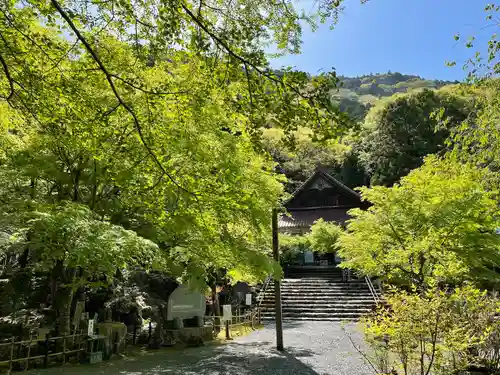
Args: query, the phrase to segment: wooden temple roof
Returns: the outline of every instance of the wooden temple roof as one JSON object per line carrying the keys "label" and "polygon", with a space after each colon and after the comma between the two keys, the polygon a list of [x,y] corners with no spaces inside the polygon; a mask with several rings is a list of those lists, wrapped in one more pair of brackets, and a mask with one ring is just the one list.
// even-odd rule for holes
{"label": "wooden temple roof", "polygon": [[309,230],[311,225],[320,218],[328,222],[335,222],[343,226],[349,218],[347,211],[353,208],[360,207],[366,207],[366,203],[362,202],[360,194],[346,186],[339,181],[322,170],[318,170],[301,186],[295,191],[290,199],[285,202],[285,206],[287,210],[288,214],[280,216],[278,224],[280,231],[287,232],[304,232]]}

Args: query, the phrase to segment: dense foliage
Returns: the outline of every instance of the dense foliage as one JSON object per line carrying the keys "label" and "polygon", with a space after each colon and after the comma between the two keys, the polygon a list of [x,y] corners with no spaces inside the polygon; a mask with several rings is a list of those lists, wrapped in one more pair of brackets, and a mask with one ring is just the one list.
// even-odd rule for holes
{"label": "dense foliage", "polygon": [[371,202],[372,206],[366,211],[358,209],[349,211],[353,217],[341,239],[340,255],[346,260],[341,265],[359,271],[363,274],[383,277],[392,282],[424,288],[434,281],[460,283],[469,280],[487,280],[491,282],[498,279],[496,269],[500,263],[500,237],[495,232],[500,226],[496,191],[487,190],[482,183],[490,177],[490,171],[478,169],[470,164],[460,164],[451,160],[428,157],[422,167],[413,171],[392,188],[378,186],[361,189],[363,198]]}
{"label": "dense foliage", "polygon": [[[451,147],[447,142],[450,132],[456,132],[462,125],[465,120],[472,121],[476,112],[472,110],[479,92],[458,85],[444,87],[437,91],[425,88],[396,94],[375,101],[360,123],[344,135],[341,140],[316,141],[313,133],[302,128],[285,136],[281,130],[272,128],[264,132],[264,147],[278,164],[278,170],[288,178],[287,189],[291,193],[320,167],[328,169],[330,174],[351,188],[372,184],[391,185],[422,164],[424,157],[429,154],[443,153]],[[380,75],[373,77],[384,77]]]}
{"label": "dense foliage", "polygon": [[[330,140],[323,142],[315,142],[312,138],[312,132],[308,129],[301,127],[287,138],[294,143],[289,145],[282,130],[273,128],[267,129],[263,132],[263,144],[264,148],[273,158],[277,165],[278,172],[283,174],[287,177],[286,188],[288,192],[292,193],[320,167],[327,167],[333,175],[337,170],[343,170],[347,160],[351,154],[351,147],[344,143],[340,143],[335,140]],[[353,182],[351,178],[348,182]]]}
{"label": "dense foliage", "polygon": [[303,255],[304,251],[312,251],[321,254],[336,253],[339,248],[339,243],[338,241],[343,230],[338,224],[331,222],[327,222],[322,219],[319,219],[312,225],[309,233],[301,235],[280,234],[279,239],[281,258],[284,263],[292,263],[300,259]]}
{"label": "dense foliage", "polygon": [[7,258],[11,273],[41,272],[40,277],[50,279],[61,332],[67,333],[73,296],[77,289],[94,287],[96,281],[109,283],[117,271],[129,267],[156,268],[200,287],[221,270],[234,279],[255,280],[280,271],[268,256],[271,210],[278,205],[283,191],[282,178],[273,171],[274,164],[261,150],[261,130],[268,126],[280,127],[287,135],[302,125],[313,126],[318,140],[336,136],[349,126],[349,119],[329,101],[329,92],[338,80],[333,72],[314,77],[285,68],[278,76],[270,69],[263,49],[272,43],[278,54],[299,52],[302,20],[335,22],[342,2],[318,1],[315,16],[307,18],[287,2],[276,3],[258,0],[193,2],[184,0],[172,1],[12,1],[0,5],[0,178],[2,261]]}
{"label": "dense foliage", "polygon": [[438,153],[443,150],[450,130],[455,128],[470,116],[470,107],[466,100],[450,91],[434,91],[425,89],[416,93],[397,95],[381,101],[371,109],[365,120],[359,142],[359,156],[361,163],[371,178],[371,183],[375,185],[391,185],[407,174],[413,169],[419,167],[426,155]]}
{"label": "dense foliage", "polygon": [[387,295],[387,302],[390,308],[381,306],[375,315],[364,318],[362,323],[367,341],[373,350],[367,355],[376,374],[426,375],[431,374],[455,374],[480,368],[486,373],[496,373],[499,369],[499,323],[494,317],[500,306],[499,301],[476,289],[468,286],[447,292],[433,288],[422,294],[397,291],[390,291]]}

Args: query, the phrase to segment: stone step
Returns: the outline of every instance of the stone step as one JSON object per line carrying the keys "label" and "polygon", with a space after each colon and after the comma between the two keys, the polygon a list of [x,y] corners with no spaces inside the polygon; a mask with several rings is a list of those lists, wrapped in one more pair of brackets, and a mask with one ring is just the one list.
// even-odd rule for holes
{"label": "stone step", "polygon": [[286,274],[285,280],[286,279],[300,279],[319,280],[335,280],[342,281],[343,278],[341,274]]}
{"label": "stone step", "polygon": [[[372,311],[372,305],[351,305],[347,306],[343,305],[331,306],[302,306],[286,305],[282,305],[282,310],[293,311],[333,311],[337,311],[341,312],[342,311],[361,310]],[[261,307],[261,309],[264,310],[274,309],[274,305],[266,305]]]}
{"label": "stone step", "polygon": [[[318,308],[329,307],[339,307],[343,306],[347,307],[358,306],[363,306],[363,307],[376,305],[375,304],[374,300],[357,301],[346,303],[333,303],[330,301],[321,301],[319,304],[315,301],[288,301],[282,300],[282,306],[293,307],[313,307],[317,306]],[[275,306],[275,300],[269,300],[261,303],[261,307]]]}
{"label": "stone step", "polygon": [[[320,283],[302,282],[298,283],[292,282],[283,282],[280,287],[303,288],[316,288],[320,289],[325,288],[368,288],[368,285],[365,283],[340,283],[330,282]],[[266,289],[273,289],[274,285],[270,286]]]}
{"label": "stone step", "polygon": [[[336,294],[328,293],[285,293],[281,293],[282,300],[322,300],[331,301],[340,300],[338,301],[347,300],[368,299],[373,300],[372,294],[368,293],[340,293]],[[275,293],[266,293],[262,300],[271,299],[275,298]]]}
{"label": "stone step", "polygon": [[[318,288],[341,287],[347,288],[350,287],[363,287],[368,288],[368,285],[365,283],[339,283],[335,282],[329,283],[316,283],[302,282],[298,283],[290,282],[284,282],[280,284],[283,288],[284,286],[289,287],[303,287]],[[269,285],[267,289],[271,289],[274,288],[274,283],[273,285]]]}
{"label": "stone step", "polygon": [[[294,290],[292,289],[303,290],[357,290],[361,289],[362,290],[369,290],[368,286],[360,284],[360,285],[333,284],[317,285],[299,284],[282,284],[280,289],[289,289]],[[266,291],[274,290],[276,288],[272,287],[273,288],[267,288]]]}
{"label": "stone step", "polygon": [[[307,320],[328,321],[357,320],[362,316],[372,311],[375,303],[368,287],[364,279],[352,279],[347,283],[342,281],[340,269],[323,269],[319,272],[315,270],[303,270],[287,274],[286,278],[281,281],[282,311],[284,320]],[[266,289],[261,303],[262,315],[266,320],[274,320],[274,310],[275,296],[274,283],[270,283]]]}
{"label": "stone step", "polygon": [[[314,292],[340,292],[361,291],[365,291],[369,292],[371,291],[367,288],[358,288],[354,287],[350,288],[350,287],[345,288],[333,287],[322,288],[306,287],[303,288],[299,286],[293,286],[295,287],[288,286],[290,287],[283,287],[282,286],[281,291],[293,292],[307,292],[305,291]],[[272,289],[265,291],[267,292],[274,292],[274,288]]]}
{"label": "stone step", "polygon": [[[290,308],[313,309],[339,309],[362,308],[370,308],[376,305],[374,301],[356,302],[357,303],[341,304],[329,303],[325,302],[320,304],[303,302],[295,303],[289,303],[285,301],[282,301],[283,308]],[[261,304],[261,308],[265,308],[274,307],[275,305],[274,300]]]}
{"label": "stone step", "polygon": [[[351,318],[345,319],[347,318],[332,317],[326,318],[304,317],[284,317],[283,320],[284,322],[291,321],[325,321],[340,322],[344,321],[355,322],[359,321],[359,317],[357,318]],[[266,322],[272,322],[275,320],[274,316],[264,316],[263,315],[262,320]]]}
{"label": "stone step", "polygon": [[[366,285],[366,281],[361,281],[355,280],[357,281],[344,282],[340,280],[324,279],[284,279],[283,281],[282,279],[282,284],[290,284],[313,285],[318,285],[333,284],[348,285],[361,284]],[[275,284],[273,283],[269,284],[269,288]]]}
{"label": "stone step", "polygon": [[[286,285],[281,287],[281,290],[294,291],[308,290],[312,292],[323,292],[321,291],[330,292],[347,292],[351,290],[365,290],[369,292],[371,290],[367,287],[347,286],[346,287],[331,285],[333,286],[321,287],[310,286],[294,285]],[[272,289],[265,290],[270,292],[274,292],[274,288],[270,288]]]}
{"label": "stone step", "polygon": [[[282,296],[286,295],[289,296],[311,296],[322,295],[329,298],[337,296],[357,296],[355,295],[369,296],[371,297],[372,295],[369,290],[325,290],[321,291],[309,290],[290,290],[286,289],[281,291]],[[272,295],[273,296],[275,295],[274,291],[270,291],[265,293],[266,296]]]}
{"label": "stone step", "polygon": [[[304,301],[282,301],[282,305],[285,306],[303,307],[307,308],[312,306],[320,308],[328,307],[351,306],[370,306],[375,304],[373,300],[357,300],[355,301],[345,301],[341,302],[327,301],[316,301],[312,302]],[[274,300],[270,300],[268,301],[263,301],[261,305],[262,307],[267,306],[274,306]]]}
{"label": "stone step", "polygon": [[285,274],[288,276],[305,276],[303,275],[312,276],[322,276],[327,275],[342,276],[343,271],[339,269],[320,269],[322,270],[316,269],[303,269],[301,270],[289,268],[285,270]]}
{"label": "stone step", "polygon": [[329,298],[333,298],[345,296],[355,297],[356,296],[371,296],[370,292],[351,292],[353,291],[345,292],[314,292],[310,291],[306,292],[302,291],[282,291],[281,293],[282,297],[297,296],[310,297],[317,296],[321,296]]}
{"label": "stone step", "polygon": [[[334,299],[330,298],[332,296],[321,293],[310,294],[312,293],[304,294],[292,294],[282,293],[282,299],[295,300],[301,300],[305,299],[312,300],[326,300],[330,301],[335,300],[343,300],[364,299],[368,299],[373,300],[372,294],[368,293],[359,293],[352,295],[345,293],[334,295],[335,297]],[[274,299],[275,295],[274,293],[267,293],[262,300],[269,299]]]}
{"label": "stone step", "polygon": [[[362,313],[350,312],[334,313],[326,312],[309,312],[305,313],[295,312],[283,312],[282,314],[284,318],[291,317],[303,317],[326,318],[354,318],[352,317],[358,318],[362,316]],[[275,314],[272,312],[266,312],[265,316],[272,316]]]}

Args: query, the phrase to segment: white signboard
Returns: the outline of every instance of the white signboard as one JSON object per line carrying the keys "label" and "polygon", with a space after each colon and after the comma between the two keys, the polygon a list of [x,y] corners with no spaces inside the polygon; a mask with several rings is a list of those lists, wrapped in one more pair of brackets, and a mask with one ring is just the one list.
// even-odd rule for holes
{"label": "white signboard", "polygon": [[251,306],[252,302],[252,294],[246,294],[246,298],[245,301],[247,306]]}
{"label": "white signboard", "polygon": [[92,336],[94,333],[94,320],[89,320],[88,323],[88,336]]}
{"label": "white signboard", "polygon": [[223,321],[231,321],[232,319],[232,312],[231,305],[223,305]]}

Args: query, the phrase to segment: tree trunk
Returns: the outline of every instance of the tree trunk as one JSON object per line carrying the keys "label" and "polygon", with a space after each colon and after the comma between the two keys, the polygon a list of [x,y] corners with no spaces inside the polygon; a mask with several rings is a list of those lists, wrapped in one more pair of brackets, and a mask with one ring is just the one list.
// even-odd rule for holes
{"label": "tree trunk", "polygon": [[220,318],[217,318],[221,316],[220,310],[219,297],[218,299],[216,283],[215,281],[211,284],[212,298],[212,303],[214,316],[216,317],[214,320],[214,324],[216,325],[215,329],[215,333],[218,335],[221,329],[221,322]]}
{"label": "tree trunk", "polygon": [[72,303],[75,292],[74,285],[73,285],[76,274],[76,269],[69,269],[65,268],[62,261],[58,261],[53,271],[54,279],[58,280],[56,289],[53,300],[57,315],[57,326],[56,330],[59,335],[69,335],[71,332],[71,313]]}
{"label": "tree trunk", "polygon": [[63,286],[58,292],[58,311],[57,309],[58,320],[59,334],[62,336],[71,334],[71,311],[72,303],[74,292],[72,286]]}

